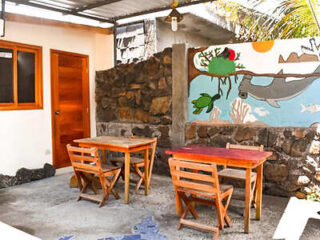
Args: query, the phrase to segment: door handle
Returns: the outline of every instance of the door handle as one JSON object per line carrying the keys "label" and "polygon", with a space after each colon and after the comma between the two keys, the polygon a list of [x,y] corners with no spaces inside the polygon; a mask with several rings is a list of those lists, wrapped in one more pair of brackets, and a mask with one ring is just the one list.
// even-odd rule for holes
{"label": "door handle", "polygon": [[55,115],[60,115],[60,111],[58,109],[56,112],[55,110]]}

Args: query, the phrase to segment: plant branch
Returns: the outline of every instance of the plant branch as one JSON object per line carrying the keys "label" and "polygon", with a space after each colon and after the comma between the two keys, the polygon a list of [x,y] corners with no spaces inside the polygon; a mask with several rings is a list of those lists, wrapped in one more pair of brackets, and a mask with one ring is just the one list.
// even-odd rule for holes
{"label": "plant branch", "polygon": [[200,51],[202,55],[208,62],[209,64],[211,60],[205,55],[203,51]]}
{"label": "plant branch", "polygon": [[[244,70],[240,70],[233,73],[231,73],[227,76],[246,75],[261,77],[265,77],[284,78],[294,77],[296,78],[315,77],[320,77],[320,73],[302,74],[290,73],[286,74],[282,74],[264,73],[255,73],[251,71]],[[201,75],[205,75],[213,77],[221,78],[226,77],[225,75],[221,75],[210,73],[206,71],[202,71],[198,70],[198,74]]]}

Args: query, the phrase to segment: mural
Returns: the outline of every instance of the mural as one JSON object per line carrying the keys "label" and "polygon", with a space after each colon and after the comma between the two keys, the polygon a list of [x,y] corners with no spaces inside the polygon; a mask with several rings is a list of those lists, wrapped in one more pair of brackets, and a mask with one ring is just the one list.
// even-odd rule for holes
{"label": "mural", "polygon": [[224,46],[212,46],[205,48],[189,49],[189,90],[188,117],[190,122],[196,122],[202,124],[248,124],[258,126],[284,126],[307,127],[320,122],[320,37],[315,38],[297,39],[223,45]]}

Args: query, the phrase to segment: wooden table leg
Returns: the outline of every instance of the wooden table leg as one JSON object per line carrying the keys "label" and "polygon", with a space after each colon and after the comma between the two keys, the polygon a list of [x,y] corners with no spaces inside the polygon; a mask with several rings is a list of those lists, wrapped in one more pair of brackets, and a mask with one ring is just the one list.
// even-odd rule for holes
{"label": "wooden table leg", "polygon": [[245,192],[245,204],[244,221],[244,231],[245,233],[249,233],[250,225],[250,219],[251,197],[251,176],[252,170],[248,168],[247,170],[246,168],[246,175]]}
{"label": "wooden table leg", "polygon": [[129,191],[130,175],[130,154],[129,152],[125,152],[125,203],[128,204],[129,202]]}
{"label": "wooden table leg", "polygon": [[147,148],[146,150],[145,148],[144,164],[144,179],[145,191],[145,195],[148,195],[149,193],[149,180],[148,182],[149,178],[149,148]]}
{"label": "wooden table leg", "polygon": [[256,219],[259,220],[261,219],[261,215],[262,201],[262,192],[263,184],[263,164],[260,164],[257,168],[257,175],[256,192]]}
{"label": "wooden table leg", "polygon": [[103,164],[107,164],[106,150],[101,150],[102,154],[102,160]]}

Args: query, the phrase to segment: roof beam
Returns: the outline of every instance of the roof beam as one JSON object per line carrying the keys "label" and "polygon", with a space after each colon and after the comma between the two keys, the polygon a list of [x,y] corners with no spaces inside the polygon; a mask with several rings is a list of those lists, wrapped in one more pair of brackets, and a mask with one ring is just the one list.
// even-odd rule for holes
{"label": "roof beam", "polygon": [[118,2],[123,1],[121,0],[101,0],[103,1],[99,1],[94,3],[88,4],[84,6],[76,8],[73,10],[71,11],[74,13],[83,12],[83,11],[92,9],[107,5]]}
{"label": "roof beam", "polygon": [[48,10],[59,12],[68,15],[72,15],[89,19],[95,20],[101,22],[105,22],[112,23],[113,25],[114,21],[112,20],[107,18],[96,16],[92,16],[80,13],[75,12],[71,12],[73,11],[68,9],[63,9],[57,6],[58,7],[54,7],[51,5],[44,5],[39,3],[21,0],[9,0],[7,1],[13,2],[17,4],[25,5],[29,6],[43,9]]}
{"label": "roof beam", "polygon": [[102,34],[109,35],[113,34],[113,30],[109,28],[94,27],[85,25],[66,22],[48,19],[17,14],[11,13],[6,13],[6,21],[8,21],[22,23],[36,24],[46,26],[51,26],[68,28],[73,29],[79,29],[98,33]]}
{"label": "roof beam", "polygon": [[[142,15],[154,13],[167,10],[169,10],[172,8],[169,6],[165,7],[164,7],[152,9],[145,11],[137,12],[132,14],[120,16],[119,17],[115,17],[115,20],[120,20],[122,19],[134,17]],[[198,1],[194,1],[186,3],[179,4],[178,8],[183,7],[195,5],[203,3],[212,2],[217,0],[196,0]]]}

